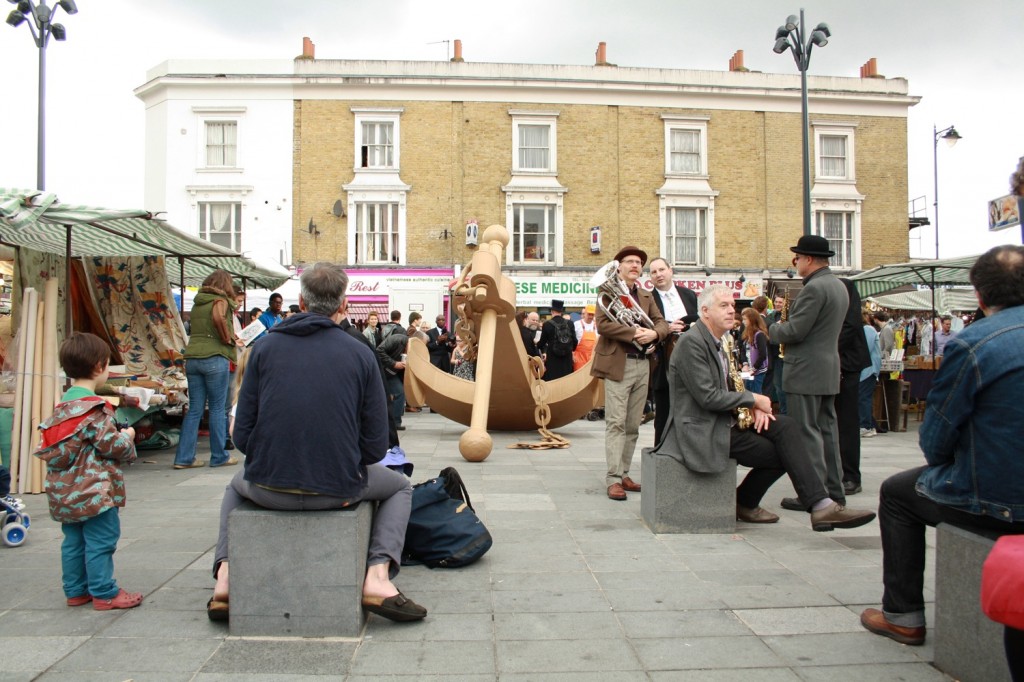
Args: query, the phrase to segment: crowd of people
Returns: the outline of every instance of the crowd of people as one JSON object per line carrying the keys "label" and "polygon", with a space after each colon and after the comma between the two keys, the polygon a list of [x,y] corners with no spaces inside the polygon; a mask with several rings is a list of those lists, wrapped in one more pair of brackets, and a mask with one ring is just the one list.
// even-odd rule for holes
{"label": "crowd of people", "polygon": [[[789,476],[797,497],[781,499],[782,508],[808,514],[813,531],[855,528],[874,521],[876,512],[846,507],[846,497],[861,492],[860,440],[878,433],[871,407],[882,360],[892,351],[894,336],[886,312],[864,313],[855,287],[831,272],[828,240],[805,234],[791,250],[802,285],[798,296],[759,297],[738,316],[732,289],[714,284],[697,294],[675,284],[670,263],[629,245],[616,253],[618,302],[586,306],[574,323],[560,300],[552,301],[548,321],[528,310],[516,316],[526,354],[542,359],[545,380],[557,380],[589,365],[591,375],[604,380],[606,496],[618,502],[643,489],[630,470],[649,396],[655,404],[655,452],[671,456],[693,472],[723,472],[731,459],[751,469],[736,490],[736,520],[756,524],[777,523],[780,517],[760,506],[764,495],[781,476]],[[209,275],[196,297],[185,356],[190,402],[173,465],[178,470],[207,466],[194,456],[200,420],[208,408],[211,467],[238,465],[233,446],[246,457],[225,491],[213,571],[216,587],[207,607],[211,619],[229,617],[228,514],[246,499],[273,510],[341,509],[363,500],[378,500],[363,587],[363,608],[393,620],[419,620],[427,613],[395,586],[412,496],[407,477],[377,464],[397,444],[406,408],[403,381],[409,338],[422,339],[436,368],[473,380],[474,350],[449,331],[443,314],[427,330],[415,311],[405,327],[399,310],[384,324],[371,312],[361,330],[347,319],[347,276],[341,266],[321,262],[302,273],[299,310],[285,310],[276,293],[258,319],[266,329],[249,349],[240,339],[242,294],[223,270]],[[1024,375],[1024,359],[1012,350],[1024,343],[1024,247],[1002,246],[982,255],[969,273],[981,308],[976,321],[957,333],[942,318],[933,349],[944,358],[929,395],[920,438],[925,465],[889,477],[881,486],[879,513],[883,554],[883,608],[864,610],[860,620],[867,630],[913,646],[925,640],[923,581],[926,527],[942,522],[999,534],[1024,534],[1024,460],[1017,456],[1024,406],[1012,398]],[[75,333],[60,348],[61,365],[75,382],[43,429],[38,455],[47,462],[47,490],[52,516],[64,525],[63,584],[68,605],[105,610],[138,607],[143,595],[122,590],[114,580],[112,558],[119,534],[117,512],[126,502],[120,464],[134,459],[133,430],[115,425],[108,405],[94,394],[106,377],[109,349],[95,336]],[[1007,625],[1006,646],[1011,665],[1021,666],[1024,633]],[[638,284],[646,265],[653,285],[651,291]],[[738,351],[732,356],[728,335],[736,336]],[[91,448],[94,458],[76,456]]]}

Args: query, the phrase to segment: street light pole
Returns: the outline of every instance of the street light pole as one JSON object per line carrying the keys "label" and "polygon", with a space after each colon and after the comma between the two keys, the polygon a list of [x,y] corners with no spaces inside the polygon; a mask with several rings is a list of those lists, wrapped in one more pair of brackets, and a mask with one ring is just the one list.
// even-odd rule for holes
{"label": "street light pole", "polygon": [[940,131],[933,123],[933,165],[934,179],[933,210],[935,221],[935,228],[934,232],[935,242],[935,259],[939,260],[939,227],[938,194],[937,150],[939,138],[944,139],[950,147],[954,146],[961,137],[952,125]]}
{"label": "street light pole", "polygon": [[52,22],[58,8],[62,8],[69,15],[76,14],[78,10],[74,0],[59,0],[53,8],[49,7],[45,0],[41,0],[37,3],[33,0],[7,0],[18,6],[7,16],[6,23],[15,28],[30,18],[28,26],[39,52],[38,63],[37,157],[37,174],[36,189],[45,190],[45,122],[46,50],[51,36],[58,41],[63,41],[67,38],[64,25]]}
{"label": "street light pole", "polygon": [[804,27],[804,11],[801,7],[799,17],[790,14],[785,24],[777,28],[774,52],[781,55],[787,48],[791,51],[801,76],[801,103],[803,183],[803,234],[808,235],[812,233],[810,187],[809,124],[807,74],[812,48],[816,45],[820,47],[827,45],[831,32],[827,24],[819,23],[807,38]]}

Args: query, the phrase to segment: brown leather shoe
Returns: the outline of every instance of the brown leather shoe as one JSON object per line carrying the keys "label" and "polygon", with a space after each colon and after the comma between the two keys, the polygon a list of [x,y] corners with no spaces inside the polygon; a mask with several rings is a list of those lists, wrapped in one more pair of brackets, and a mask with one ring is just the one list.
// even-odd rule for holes
{"label": "brown leather shoe", "polygon": [[620,501],[623,501],[627,499],[627,495],[622,485],[618,483],[615,483],[608,487],[607,491],[607,495],[609,499]]}
{"label": "brown leather shoe", "polygon": [[624,476],[621,484],[623,489],[628,492],[641,492],[641,484],[634,481],[628,476]]}
{"label": "brown leather shoe", "polygon": [[873,633],[890,638],[900,643],[918,647],[924,643],[927,629],[923,626],[919,627],[906,627],[894,625],[887,621],[883,612],[873,608],[868,608],[863,611],[860,618],[862,626]]}
{"label": "brown leather shoe", "polygon": [[759,506],[754,509],[747,508],[737,505],[736,508],[736,516],[737,520],[749,523],[767,524],[771,523],[775,523],[779,521],[779,516],[764,509]]}
{"label": "brown leather shoe", "polygon": [[833,504],[820,511],[812,511],[811,516],[812,527],[814,531],[823,532],[831,531],[835,528],[847,529],[862,526],[874,520],[876,516],[875,512],[864,510],[851,509],[834,502]]}

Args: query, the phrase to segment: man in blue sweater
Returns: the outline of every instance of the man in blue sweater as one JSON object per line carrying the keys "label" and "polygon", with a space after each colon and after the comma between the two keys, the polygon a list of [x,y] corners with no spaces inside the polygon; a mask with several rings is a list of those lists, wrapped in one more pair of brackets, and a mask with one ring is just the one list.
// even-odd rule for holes
{"label": "man in blue sweater", "polygon": [[404,596],[390,580],[398,574],[413,492],[406,476],[377,465],[389,449],[386,404],[378,364],[372,350],[338,326],[345,314],[348,278],[341,266],[320,262],[301,275],[300,312],[277,324],[251,351],[239,399],[234,432],[235,446],[246,455],[245,466],[227,486],[222,504],[219,536],[213,570],[217,583],[207,612],[212,619],[228,618],[228,516],[245,498],[265,508],[285,510],[340,509],[364,500],[380,500],[373,522],[362,601],[365,610],[399,622],[425,618],[426,610]]}

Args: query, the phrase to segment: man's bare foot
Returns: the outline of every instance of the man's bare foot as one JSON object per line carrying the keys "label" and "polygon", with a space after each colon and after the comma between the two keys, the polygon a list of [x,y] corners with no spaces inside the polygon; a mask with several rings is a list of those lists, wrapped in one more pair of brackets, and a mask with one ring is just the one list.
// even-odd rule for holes
{"label": "man's bare foot", "polygon": [[221,602],[229,602],[229,569],[227,561],[222,561],[218,570],[214,592],[213,600]]}
{"label": "man's bare foot", "polygon": [[399,594],[397,587],[390,581],[388,569],[389,565],[385,563],[372,565],[368,567],[366,576],[363,587],[362,593],[364,597],[373,597],[388,598]]}

